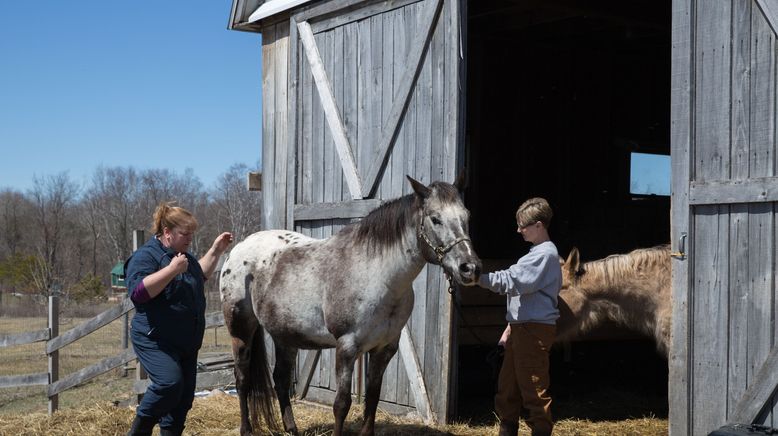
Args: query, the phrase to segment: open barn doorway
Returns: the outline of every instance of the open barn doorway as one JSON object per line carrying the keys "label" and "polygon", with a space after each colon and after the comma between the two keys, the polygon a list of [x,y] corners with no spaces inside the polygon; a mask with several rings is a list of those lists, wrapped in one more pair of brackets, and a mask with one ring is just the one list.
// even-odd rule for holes
{"label": "open barn doorway", "polygon": [[[466,35],[467,92],[466,115],[466,159],[470,178],[465,200],[472,213],[471,235],[487,271],[506,268],[530,248],[516,233],[515,211],[522,200],[539,195],[549,200],[555,212],[550,235],[564,257],[573,246],[578,247],[584,261],[670,242],[670,35],[671,1],[494,0],[468,2]],[[552,390],[555,418],[617,419],[644,415],[667,416],[667,361],[656,352],[652,341],[617,327],[607,326],[567,346],[556,346],[552,356]],[[504,329],[504,299],[486,291],[463,290],[457,312],[458,368],[457,410],[460,418],[494,420],[491,414],[495,375],[486,358]],[[626,405],[615,410],[614,403]]]}

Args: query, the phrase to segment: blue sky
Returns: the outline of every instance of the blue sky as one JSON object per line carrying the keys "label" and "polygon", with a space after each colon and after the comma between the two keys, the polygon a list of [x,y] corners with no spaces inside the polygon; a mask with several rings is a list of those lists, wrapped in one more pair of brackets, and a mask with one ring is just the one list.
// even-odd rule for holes
{"label": "blue sky", "polygon": [[67,1],[0,1],[0,187],[24,191],[32,186],[34,176],[45,176],[67,171],[74,181],[87,183],[96,166],[132,166],[137,169],[166,168],[179,173],[191,167],[207,188],[235,162],[254,166],[260,159],[261,133],[261,40],[259,34],[226,30],[232,0],[158,1],[117,2],[89,0]]}

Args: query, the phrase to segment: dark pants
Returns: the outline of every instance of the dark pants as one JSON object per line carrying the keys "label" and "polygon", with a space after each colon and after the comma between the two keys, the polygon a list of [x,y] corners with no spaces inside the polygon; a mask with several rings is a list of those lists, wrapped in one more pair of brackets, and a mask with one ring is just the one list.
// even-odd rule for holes
{"label": "dark pants", "polygon": [[159,419],[160,427],[177,432],[183,430],[186,417],[193,404],[197,367],[197,350],[182,351],[175,348],[166,346],[136,331],[132,331],[132,341],[135,352],[139,360],[152,382],[148,388],[136,412],[138,416]]}

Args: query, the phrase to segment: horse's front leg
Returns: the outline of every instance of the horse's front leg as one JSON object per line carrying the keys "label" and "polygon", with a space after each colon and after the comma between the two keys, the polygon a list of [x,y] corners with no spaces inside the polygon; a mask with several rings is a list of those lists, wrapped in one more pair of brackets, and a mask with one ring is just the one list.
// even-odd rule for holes
{"label": "horse's front leg", "polygon": [[364,421],[360,435],[369,436],[374,435],[375,429],[375,419],[377,407],[379,401],[383,375],[388,364],[397,351],[399,342],[395,342],[380,349],[374,349],[369,352],[366,393],[365,394]]}
{"label": "horse's front leg", "polygon": [[299,434],[294,418],[290,398],[290,392],[295,362],[298,350],[295,348],[282,346],[277,342],[275,346],[276,356],[276,361],[273,373],[273,377],[275,388],[281,411],[284,428],[286,432],[295,435]]}
{"label": "horse's front leg", "polygon": [[352,342],[348,339],[340,338],[336,348],[336,368],[337,390],[333,406],[333,410],[335,421],[333,436],[342,436],[344,423],[352,403],[351,394],[351,388],[354,364],[358,353]]}

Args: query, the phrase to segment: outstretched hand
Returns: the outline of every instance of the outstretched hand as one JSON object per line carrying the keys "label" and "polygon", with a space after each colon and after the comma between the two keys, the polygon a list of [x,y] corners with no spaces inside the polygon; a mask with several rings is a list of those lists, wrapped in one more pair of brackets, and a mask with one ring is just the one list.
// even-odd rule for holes
{"label": "outstretched hand", "polygon": [[214,251],[215,251],[217,255],[221,255],[228,247],[233,241],[233,236],[231,232],[224,232],[217,236],[213,243],[212,247]]}

